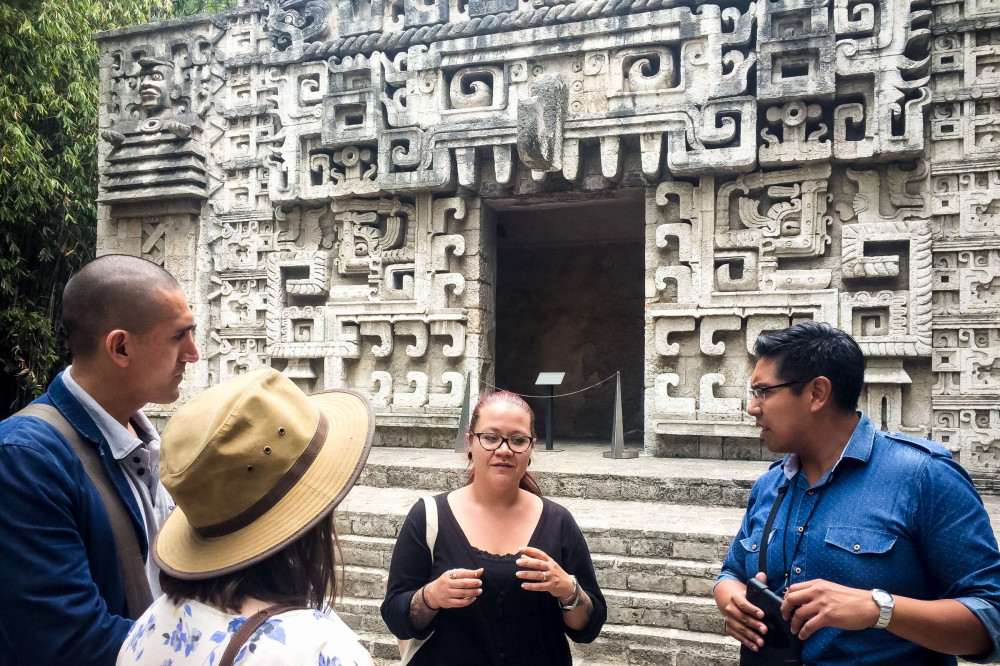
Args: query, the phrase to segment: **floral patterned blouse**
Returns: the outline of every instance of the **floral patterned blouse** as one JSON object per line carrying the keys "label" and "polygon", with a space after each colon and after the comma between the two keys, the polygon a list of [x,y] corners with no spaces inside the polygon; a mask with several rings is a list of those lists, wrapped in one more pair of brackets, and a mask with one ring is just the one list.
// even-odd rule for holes
{"label": "floral patterned blouse", "polygon": [[[118,656],[117,666],[212,666],[220,660],[232,636],[248,618],[227,613],[191,599],[176,605],[163,595],[134,624]],[[310,666],[372,666],[373,662],[353,631],[332,611],[325,613],[313,610],[294,610],[272,617],[258,629],[244,645],[235,659],[235,665],[258,666],[282,664]]]}

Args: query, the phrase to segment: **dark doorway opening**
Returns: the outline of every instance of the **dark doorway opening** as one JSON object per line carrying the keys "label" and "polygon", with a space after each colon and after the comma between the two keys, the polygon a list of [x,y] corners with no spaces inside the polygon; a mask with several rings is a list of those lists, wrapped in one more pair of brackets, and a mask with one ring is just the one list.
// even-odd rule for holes
{"label": "dark doorway opening", "polygon": [[[621,371],[623,422],[627,441],[641,441],[643,424],[644,316],[644,206],[641,198],[530,210],[497,210],[497,296],[495,350],[497,385],[522,394],[545,394],[549,389],[534,384],[539,372],[566,372],[563,384],[555,389],[558,394],[584,389]],[[555,400],[554,438],[564,441],[610,441],[616,385],[613,378],[596,388]],[[538,436],[543,439],[547,399],[528,399],[536,414]]]}

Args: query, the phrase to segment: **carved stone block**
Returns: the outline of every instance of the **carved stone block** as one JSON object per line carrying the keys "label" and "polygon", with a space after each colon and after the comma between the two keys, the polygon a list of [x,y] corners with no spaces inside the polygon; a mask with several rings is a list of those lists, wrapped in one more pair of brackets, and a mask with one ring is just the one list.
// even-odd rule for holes
{"label": "carved stone block", "polygon": [[[466,390],[474,397],[493,379],[498,235],[495,211],[634,198],[643,199],[645,331],[642,378],[643,418],[645,449],[655,455],[767,456],[744,409],[757,335],[810,319],[839,325],[857,338],[870,361],[862,406],[880,427],[939,438],[978,479],[1000,479],[1000,9],[995,0],[771,0],[748,3],[562,3],[497,0],[277,0],[243,3],[218,15],[101,34],[98,251],[142,255],[176,273],[192,301],[203,351],[190,391],[269,363],[308,391],[349,385],[371,393],[386,441],[450,444]],[[566,226],[565,243],[575,243],[575,227]]]}

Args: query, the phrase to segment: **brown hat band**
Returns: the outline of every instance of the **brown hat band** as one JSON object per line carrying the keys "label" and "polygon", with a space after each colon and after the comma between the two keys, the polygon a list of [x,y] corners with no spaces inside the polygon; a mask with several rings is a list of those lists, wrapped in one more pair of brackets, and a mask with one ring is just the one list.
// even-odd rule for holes
{"label": "brown hat band", "polygon": [[218,523],[202,527],[192,527],[197,534],[204,538],[213,538],[228,535],[247,526],[262,516],[279,502],[302,477],[318,455],[327,436],[329,424],[325,415],[321,411],[316,431],[307,446],[288,470],[267,493],[245,510],[234,517]]}

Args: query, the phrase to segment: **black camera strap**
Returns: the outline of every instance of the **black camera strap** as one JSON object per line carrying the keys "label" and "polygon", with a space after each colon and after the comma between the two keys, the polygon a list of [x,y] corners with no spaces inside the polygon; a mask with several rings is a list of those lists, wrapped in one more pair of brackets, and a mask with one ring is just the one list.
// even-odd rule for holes
{"label": "black camera strap", "polygon": [[[740,649],[740,666],[771,666],[775,664],[796,665],[802,663],[801,659],[802,641],[795,635],[791,633],[789,621],[784,621],[779,611],[775,611],[772,604],[769,610],[764,609],[764,616],[770,631],[764,636],[764,644],[760,651],[752,651],[743,644]],[[759,550],[759,571],[766,574],[770,532],[793,479],[787,479],[777,488],[777,495],[772,505],[766,520]],[[780,598],[773,592],[765,588],[762,592],[761,600],[766,602],[769,595],[777,604],[781,603]],[[784,539],[782,535],[782,555],[784,561]],[[748,585],[748,598],[750,591],[759,589]],[[789,515],[793,502],[789,499]]]}
{"label": "black camera strap", "polygon": [[[759,559],[759,571],[767,574],[766,568],[767,564],[767,552],[769,544],[769,536],[775,518],[787,492],[791,480],[787,480],[777,489],[777,496],[765,523],[764,530],[761,540]],[[795,542],[790,561],[785,562],[784,538],[782,534],[782,551],[783,563],[781,568],[785,570],[783,582],[780,589],[786,586],[790,578],[790,569],[804,537],[804,533],[816,511],[821,495],[812,506],[806,519],[799,531],[798,537]],[[790,499],[790,504],[785,526],[785,530],[788,529],[792,506]]]}
{"label": "black camera strap", "polygon": [[773,523],[788,490],[790,481],[786,479],[784,483],[780,485],[777,491],[777,495],[765,523],[764,530],[762,535],[759,553],[759,571],[766,574],[767,564],[767,553],[769,545],[769,537]]}

